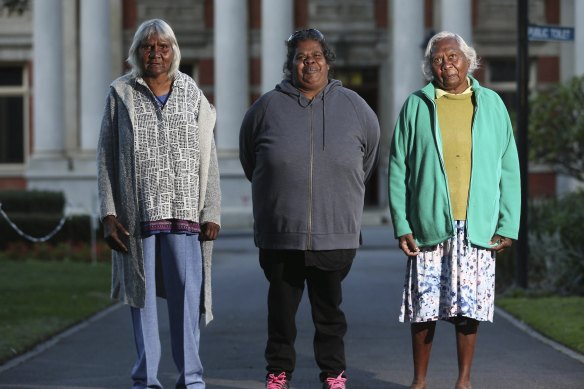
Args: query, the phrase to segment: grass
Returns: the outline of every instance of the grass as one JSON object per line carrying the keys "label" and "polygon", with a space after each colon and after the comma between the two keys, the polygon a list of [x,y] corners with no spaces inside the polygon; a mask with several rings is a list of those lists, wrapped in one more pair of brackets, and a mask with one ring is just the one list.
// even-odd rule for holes
{"label": "grass", "polygon": [[111,266],[107,263],[90,264],[79,262],[24,260],[18,261],[0,260],[0,364],[32,348],[38,343],[43,341],[112,304],[109,296]]}
{"label": "grass", "polygon": [[526,297],[501,297],[496,299],[496,305],[503,309],[535,330],[548,337],[580,353],[584,353],[584,297],[578,296],[571,296],[565,297],[555,296],[533,297],[524,296]]}

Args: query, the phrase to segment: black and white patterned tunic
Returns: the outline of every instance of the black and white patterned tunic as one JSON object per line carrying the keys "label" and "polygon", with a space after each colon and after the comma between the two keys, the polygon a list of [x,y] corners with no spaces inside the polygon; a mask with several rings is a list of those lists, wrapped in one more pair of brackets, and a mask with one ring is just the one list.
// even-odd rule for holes
{"label": "black and white patterned tunic", "polygon": [[199,132],[197,126],[198,113],[201,99],[199,88],[186,88],[181,79],[177,78],[173,84],[172,91],[163,107],[157,103],[157,99],[144,82],[140,78],[133,95],[135,112],[134,128],[135,132],[135,158],[141,220],[147,222],[168,219],[178,219],[198,222],[199,180],[200,157],[199,140]]}

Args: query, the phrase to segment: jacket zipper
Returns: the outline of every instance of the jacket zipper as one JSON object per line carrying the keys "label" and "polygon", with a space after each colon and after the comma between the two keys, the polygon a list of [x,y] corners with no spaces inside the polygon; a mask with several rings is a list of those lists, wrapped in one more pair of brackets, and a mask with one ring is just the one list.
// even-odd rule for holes
{"label": "jacket zipper", "polygon": [[313,107],[311,103],[310,108],[310,162],[308,190],[308,206],[307,237],[307,251],[312,249],[312,207],[313,185],[313,176],[314,154],[314,142],[313,111]]}
{"label": "jacket zipper", "polygon": [[[441,166],[443,170],[444,174],[443,174],[445,182],[448,201],[449,209],[449,213],[451,224],[451,229],[452,227],[451,233],[453,237],[456,233],[454,227],[454,219],[452,213],[452,208],[450,194],[449,190],[448,179],[446,173],[445,163],[443,157],[443,151],[441,147],[440,147],[442,143],[442,139],[439,129],[437,124],[435,130],[435,141],[438,152],[440,158]],[[431,99],[430,100],[433,105],[434,109],[434,123],[438,123],[436,103]],[[437,140],[440,135],[440,145]]]}
{"label": "jacket zipper", "polygon": [[472,188],[473,178],[472,180],[473,174],[472,175],[474,160],[474,143],[475,145],[474,139],[475,135],[474,134],[474,128],[475,120],[477,116],[478,108],[478,99],[475,93],[475,100],[477,101],[476,106],[473,110],[473,117],[471,127],[471,171],[469,179],[469,188],[467,198],[466,216],[465,229],[465,234],[467,242],[471,242],[471,238],[469,235],[469,208],[471,198]]}

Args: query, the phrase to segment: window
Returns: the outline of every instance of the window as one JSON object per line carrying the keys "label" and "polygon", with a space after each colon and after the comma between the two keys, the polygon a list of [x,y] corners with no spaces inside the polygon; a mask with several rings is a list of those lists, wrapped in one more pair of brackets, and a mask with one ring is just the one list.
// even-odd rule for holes
{"label": "window", "polygon": [[514,82],[516,78],[516,65],[514,57],[513,59],[495,59],[489,60],[489,65],[490,81],[494,83],[499,82]]}
{"label": "window", "polygon": [[184,61],[186,62],[181,62],[180,66],[179,67],[179,71],[180,71],[190,76],[194,79],[197,84],[199,83],[198,76],[198,69],[196,65],[196,64],[188,62]]}
{"label": "window", "polygon": [[27,88],[27,81],[23,66],[12,66],[0,65],[0,164],[23,164],[25,161],[25,152],[26,148],[25,119]]}
{"label": "window", "polygon": [[[486,59],[484,67],[485,71],[485,76],[484,85],[489,88],[497,92],[503,100],[512,118],[514,118],[517,107],[517,103],[516,62],[516,58],[502,58],[496,57]],[[529,88],[533,89],[535,82],[535,68],[534,63],[531,63],[529,69]]]}

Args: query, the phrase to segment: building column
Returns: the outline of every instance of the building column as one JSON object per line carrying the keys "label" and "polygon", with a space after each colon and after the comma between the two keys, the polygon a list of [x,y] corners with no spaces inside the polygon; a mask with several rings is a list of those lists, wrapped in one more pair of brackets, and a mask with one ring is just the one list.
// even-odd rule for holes
{"label": "building column", "polygon": [[[64,147],[64,100],[63,65],[62,5],[61,0],[33,1],[33,96],[34,100],[33,127],[33,145],[32,160],[33,166],[35,160],[58,159],[63,157]],[[43,161],[41,165],[46,165],[47,161]]]}
{"label": "building column", "polygon": [[584,3],[581,1],[574,1],[574,15],[575,39],[574,43],[575,53],[575,75],[580,76],[584,75]]}
{"label": "building column", "polygon": [[94,158],[106,96],[108,87],[112,80],[111,71],[110,6],[110,1],[81,1],[80,6],[80,47],[81,57],[80,62],[81,66],[80,83],[80,106],[81,110],[80,121],[81,126],[80,135],[80,142],[81,152],[89,152]]}
{"label": "building column", "polygon": [[217,112],[217,122],[215,132],[221,178],[222,200],[222,225],[227,226],[251,226],[251,188],[244,175],[239,160],[238,152],[239,148],[239,132],[242,120],[249,106],[250,95],[249,84],[249,69],[250,53],[248,39],[248,16],[247,1],[237,0],[214,0],[214,46],[215,104]]}
{"label": "building column", "polygon": [[[391,44],[386,61],[390,64],[391,72],[392,100],[391,118],[392,128],[404,102],[407,96],[424,85],[424,80],[421,65],[424,49],[424,5],[423,1],[392,0],[391,5],[388,9],[391,28],[387,30],[389,34],[388,40]],[[399,61],[394,60],[399,57]]]}
{"label": "building column", "polygon": [[440,11],[441,25],[441,30],[455,33],[459,35],[471,46],[473,41],[472,30],[472,1],[468,0],[441,0]]}
{"label": "building column", "polygon": [[293,0],[262,0],[261,9],[261,18],[262,22],[261,37],[261,89],[262,93],[266,93],[275,87],[283,79],[283,65],[286,59],[286,47],[284,43],[293,31]]}
{"label": "building column", "polygon": [[[112,67],[110,49],[99,45],[99,37],[104,26],[109,33],[110,27],[104,24],[109,19],[110,1],[88,2],[78,2],[74,0],[33,0],[33,134],[34,144],[26,175],[28,189],[57,191],[65,194],[66,214],[92,214],[96,205],[96,181],[95,151],[99,129]],[[74,38],[80,29],[82,33],[78,44]],[[107,68],[108,76],[105,80],[101,68]],[[92,100],[98,106],[89,108]],[[99,8],[102,3],[106,5],[105,10]],[[76,64],[79,55],[81,67]],[[107,36],[101,39],[110,41]]]}
{"label": "building column", "polygon": [[215,102],[218,114],[216,132],[218,149],[222,151],[237,152],[238,148],[238,138],[241,121],[249,105],[249,65],[248,32],[247,2],[239,0],[215,0],[214,4],[215,64]]}
{"label": "building column", "polygon": [[[379,118],[381,127],[390,131],[382,131],[380,143],[380,155],[385,156],[379,160],[379,176],[380,198],[385,200],[380,203],[387,206],[387,189],[388,185],[387,178],[389,148],[396,120],[405,100],[410,94],[424,85],[424,79],[420,65],[423,57],[424,33],[424,1],[396,0],[389,0],[387,11],[388,20],[386,57],[381,69],[380,82],[381,103],[390,108],[386,110],[381,110]],[[389,223],[390,217],[388,207],[386,213],[382,218],[383,222]]]}

